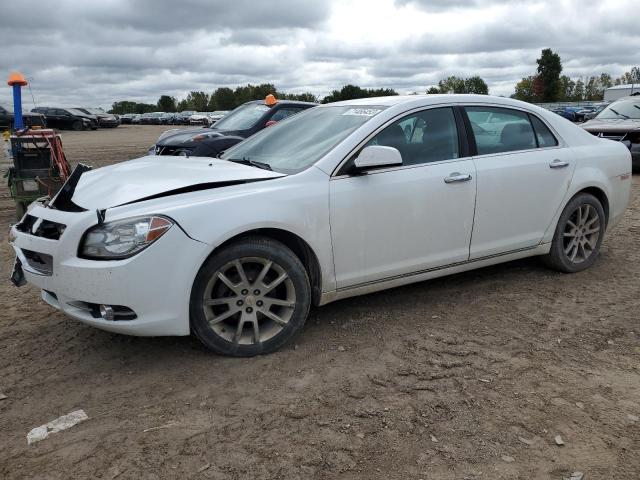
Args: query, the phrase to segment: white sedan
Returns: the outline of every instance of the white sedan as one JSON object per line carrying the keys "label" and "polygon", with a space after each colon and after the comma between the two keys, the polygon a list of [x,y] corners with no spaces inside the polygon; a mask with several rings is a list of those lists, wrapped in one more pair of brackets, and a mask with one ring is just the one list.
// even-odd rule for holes
{"label": "white sedan", "polygon": [[14,283],[28,282],[42,289],[43,300],[77,320],[109,331],[135,335],[187,335],[193,332],[206,346],[223,355],[248,356],[271,352],[285,344],[301,329],[311,308],[340,299],[529,256],[541,256],[547,265],[562,272],[580,272],[595,263],[605,232],[620,221],[629,199],[631,182],[631,153],[620,143],[599,139],[551,112],[511,99],[469,95],[427,95],[362,99],[319,106],[301,113],[232,147],[221,158],[147,157],[89,171],[77,170],[53,201],[33,204],[24,219],[11,230],[11,242],[17,255]]}

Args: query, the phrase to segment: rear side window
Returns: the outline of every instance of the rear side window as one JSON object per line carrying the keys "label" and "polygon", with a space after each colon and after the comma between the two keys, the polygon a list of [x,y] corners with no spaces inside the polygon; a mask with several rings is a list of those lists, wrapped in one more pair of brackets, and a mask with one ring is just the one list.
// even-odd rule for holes
{"label": "rear side window", "polygon": [[530,116],[535,131],[538,142],[538,146],[541,148],[556,146],[558,145],[558,141],[549,129],[540,119],[533,115]]}
{"label": "rear side window", "polygon": [[466,107],[465,109],[469,118],[476,143],[478,155],[490,154],[531,149],[537,147],[536,137],[527,113],[521,111],[504,108],[483,106],[484,107]]}

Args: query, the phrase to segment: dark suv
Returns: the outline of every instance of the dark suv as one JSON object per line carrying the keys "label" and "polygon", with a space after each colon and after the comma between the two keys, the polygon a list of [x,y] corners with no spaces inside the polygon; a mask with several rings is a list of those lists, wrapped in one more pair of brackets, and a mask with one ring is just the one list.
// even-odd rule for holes
{"label": "dark suv", "polygon": [[279,101],[269,104],[265,101],[252,101],[241,105],[225,116],[211,127],[204,127],[170,130],[162,134],[155,145],[149,151],[158,155],[174,155],[214,157],[225,150],[263,129],[301,111],[314,107],[316,103],[296,101]]}
{"label": "dark suv", "polygon": [[41,113],[46,117],[47,125],[49,128],[78,130],[90,129],[94,130],[98,128],[97,120],[77,110],[69,108],[39,107],[32,109],[32,112]]}
{"label": "dark suv", "polygon": [[[0,105],[0,131],[6,129],[11,130],[13,127],[14,119],[14,115],[13,111]],[[42,114],[25,112],[23,114],[23,122],[26,127],[36,126],[45,127],[46,125],[45,118]]]}

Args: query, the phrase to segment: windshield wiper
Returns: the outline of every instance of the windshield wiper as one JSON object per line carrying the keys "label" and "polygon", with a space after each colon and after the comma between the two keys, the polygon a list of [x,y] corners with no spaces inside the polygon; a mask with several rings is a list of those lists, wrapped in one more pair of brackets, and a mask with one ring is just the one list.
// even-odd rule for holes
{"label": "windshield wiper", "polygon": [[260,168],[266,170],[272,171],[272,169],[270,165],[266,163],[253,160],[244,157],[241,159],[224,159],[231,162],[238,163],[255,167]]}
{"label": "windshield wiper", "polygon": [[609,108],[609,110],[613,112],[615,114],[625,119],[629,119],[630,117],[626,115],[622,114],[618,112],[612,108]]}

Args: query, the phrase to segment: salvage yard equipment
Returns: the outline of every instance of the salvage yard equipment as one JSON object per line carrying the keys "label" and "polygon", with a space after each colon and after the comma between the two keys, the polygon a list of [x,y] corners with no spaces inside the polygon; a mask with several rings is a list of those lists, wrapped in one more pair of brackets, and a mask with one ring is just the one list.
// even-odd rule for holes
{"label": "salvage yard equipment", "polygon": [[70,169],[62,148],[61,136],[53,130],[48,129],[28,130],[16,133],[10,137],[13,166],[7,171],[8,184],[12,198],[16,203],[16,213],[17,219],[21,219],[30,203],[41,197],[55,195],[69,175]]}

